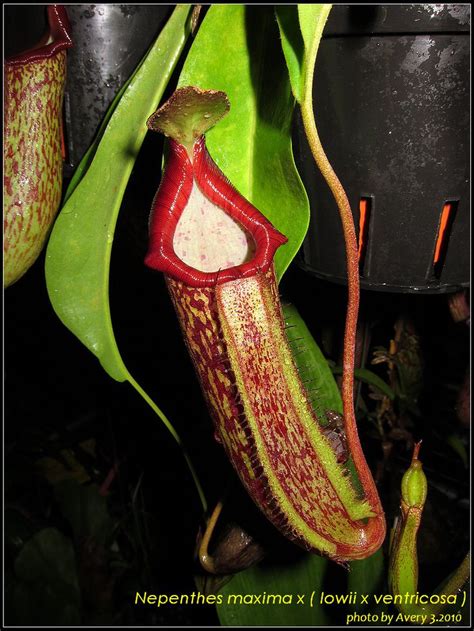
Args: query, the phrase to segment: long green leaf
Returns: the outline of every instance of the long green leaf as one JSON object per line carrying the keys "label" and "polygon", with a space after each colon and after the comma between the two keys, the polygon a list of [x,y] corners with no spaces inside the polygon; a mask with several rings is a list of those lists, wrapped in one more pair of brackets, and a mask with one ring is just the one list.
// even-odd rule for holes
{"label": "long green leaf", "polygon": [[[238,574],[219,591],[224,601],[218,607],[220,622],[226,626],[285,626],[322,626],[328,623],[326,614],[318,603],[318,597],[320,593],[327,563],[325,558],[310,554],[306,554],[298,561],[289,565],[283,564],[268,566],[264,564],[249,569]],[[268,604],[250,605],[248,599],[253,596],[272,595]],[[239,601],[238,594],[247,599],[247,603]],[[311,606],[311,597],[314,591],[313,606]],[[298,596],[303,596],[303,601],[299,600]]]}
{"label": "long green leaf", "polygon": [[301,104],[307,92],[306,88],[312,80],[311,58],[316,55],[325,25],[332,6],[331,4],[301,4],[292,6],[282,5],[276,7],[276,14],[281,37],[281,43],[288,69],[293,93],[297,101]]}
{"label": "long green leaf", "polygon": [[[355,378],[376,388],[391,400],[395,400],[395,392],[385,381],[369,369],[362,368],[358,369],[355,369],[354,374]],[[341,375],[343,372],[342,366],[335,366],[332,370],[333,374],[337,375]]]}
{"label": "long green leaf", "polygon": [[156,108],[187,38],[189,6],[178,6],[117,106],[103,135],[87,173],[64,206],[55,223],[48,246],[46,260],[46,281],[51,302],[57,314],[63,322],[97,357],[108,374],[119,382],[130,377],[117,348],[111,322],[108,292],[110,260],[116,221],[125,189],[134,163],[146,133],[146,119]]}
{"label": "long green leaf", "polygon": [[287,65],[293,94],[298,103],[301,103],[303,74],[304,51],[305,46],[299,23],[298,12],[298,5],[279,5],[275,7],[276,16],[281,36],[281,44]]}
{"label": "long green leaf", "polygon": [[214,160],[238,190],[247,198],[290,240],[280,248],[275,259],[277,274],[280,279],[300,246],[308,228],[309,208],[307,197],[294,163],[291,146],[291,124],[294,102],[280,44],[272,8],[236,5],[213,5],[209,9],[187,58],[179,80],[179,86],[192,85],[204,89],[223,90],[228,95],[231,106],[230,113],[207,133],[207,146]]}
{"label": "long green leaf", "polygon": [[15,560],[15,578],[12,582],[9,592],[10,599],[8,615],[15,626],[33,626],[60,627],[77,626],[81,624],[81,597],[78,580],[74,547],[72,541],[54,528],[45,528],[37,533],[25,543]]}
{"label": "long green leaf", "polygon": [[[360,594],[373,594],[380,595],[384,590],[384,556],[381,548],[373,555],[365,559],[351,562],[348,575],[347,592],[356,592]],[[354,611],[366,610],[373,610],[373,608],[363,604],[361,598],[353,607]],[[369,597],[370,604],[373,605],[373,599]]]}
{"label": "long green leaf", "polygon": [[284,305],[283,309],[288,339],[293,352],[295,362],[300,370],[300,374],[303,381],[307,381],[307,391],[315,390],[315,396],[312,400],[316,415],[320,418],[326,410],[332,410],[342,413],[342,401],[338,387],[328,363],[305,323],[294,305]]}
{"label": "long green leaf", "polygon": [[[55,223],[48,246],[46,257],[46,282],[51,303],[60,319],[99,360],[105,371],[116,381],[129,381],[160,418],[179,444],[180,438],[167,418],[129,373],[119,353],[112,326],[109,301],[109,278],[111,253],[116,222],[125,190],[135,161],[147,131],[146,121],[157,107],[190,33],[190,5],[178,5],[152,47],[126,87],[111,116],[98,144],[94,143],[91,153],[95,150],[92,161],[84,176],[81,168],[80,177],[74,181],[74,186]],[[204,506],[205,500],[190,460],[183,448],[184,453]],[[90,156],[88,152],[82,165],[87,166]]]}
{"label": "long green leaf", "polygon": [[304,88],[312,79],[312,70],[313,64],[309,63],[310,56],[316,55],[322,35],[324,27],[332,7],[332,4],[307,4],[303,3],[298,5],[298,14],[301,32],[303,37],[305,50],[305,57],[302,71],[303,79],[302,83],[304,92]]}

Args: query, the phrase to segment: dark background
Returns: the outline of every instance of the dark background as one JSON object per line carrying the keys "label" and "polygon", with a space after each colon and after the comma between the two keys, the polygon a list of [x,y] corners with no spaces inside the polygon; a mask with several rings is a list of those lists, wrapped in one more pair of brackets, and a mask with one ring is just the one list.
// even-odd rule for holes
{"label": "dark background", "polygon": [[[24,516],[34,532],[49,524],[68,530],[56,509],[50,487],[38,474],[35,463],[43,455],[55,457],[64,448],[76,449],[81,440],[94,439],[97,457],[86,465],[93,483],[101,484],[113,466],[118,464],[118,474],[111,486],[108,500],[111,514],[119,520],[129,511],[132,494],[139,484],[143,510],[151,536],[147,553],[148,575],[133,565],[117,579],[114,589],[115,614],[122,624],[218,624],[213,607],[177,607],[157,611],[132,608],[126,601],[130,583],[156,593],[189,593],[196,591],[194,555],[195,540],[202,518],[199,502],[179,447],[147,405],[128,384],[115,383],[102,369],[97,361],[60,322],[50,304],[45,287],[43,254],[25,276],[6,291],[4,312],[5,440],[5,507]],[[162,144],[157,135],[148,135],[136,164],[118,221],[112,256],[110,295],[112,318],[118,346],[128,370],[170,418],[186,445],[213,506],[231,473],[220,448],[213,439],[213,430],[161,275],[142,265],[147,245],[147,215],[158,183]],[[429,482],[429,496],[420,538],[420,592],[434,589],[463,557],[468,546],[469,501],[468,470],[445,439],[454,432],[467,445],[469,429],[461,425],[456,413],[456,400],[469,364],[469,331],[465,323],[453,323],[445,295],[411,295],[361,291],[361,316],[371,329],[371,350],[380,345],[388,347],[395,321],[402,315],[412,320],[420,338],[424,368],[420,401],[421,417],[414,419],[410,432],[415,440],[424,439],[421,457]],[[346,297],[345,287],[320,280],[304,272],[295,260],[281,284],[281,295],[296,305],[328,358],[340,364]],[[398,441],[394,447],[379,489],[390,526],[398,510],[400,479],[411,458],[406,442]],[[257,532],[269,546],[267,563],[296,553],[265,524],[246,500],[236,495],[235,509],[251,531]],[[6,54],[24,49],[37,35],[15,25],[12,7],[6,7]],[[381,460],[381,442],[367,422],[359,428],[372,468]],[[340,583],[345,571],[334,566],[329,580]],[[125,557],[132,555],[130,545],[124,536],[122,550]],[[30,6],[26,10],[40,14],[40,6]],[[43,31],[39,17],[36,30]]]}

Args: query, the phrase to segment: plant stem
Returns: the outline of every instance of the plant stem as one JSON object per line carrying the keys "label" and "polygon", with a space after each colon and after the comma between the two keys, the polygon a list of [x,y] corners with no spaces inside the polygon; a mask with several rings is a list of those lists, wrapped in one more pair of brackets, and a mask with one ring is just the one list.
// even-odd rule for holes
{"label": "plant stem", "polygon": [[343,229],[345,243],[348,287],[348,298],[344,340],[342,390],[343,407],[349,443],[353,446],[358,443],[353,398],[355,349],[357,322],[359,302],[359,284],[358,251],[353,217],[347,196],[325,153],[321,143],[315,123],[313,107],[313,80],[316,57],[319,42],[315,37],[314,44],[307,52],[305,74],[307,78],[303,87],[301,106],[302,117],[306,135],[314,160],[330,188],[338,207]]}

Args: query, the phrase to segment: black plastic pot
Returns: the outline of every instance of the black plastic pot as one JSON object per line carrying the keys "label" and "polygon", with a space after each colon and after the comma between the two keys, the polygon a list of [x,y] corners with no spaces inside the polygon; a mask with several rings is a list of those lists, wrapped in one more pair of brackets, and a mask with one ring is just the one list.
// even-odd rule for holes
{"label": "black plastic pot", "polygon": [[[346,6],[338,5],[331,11],[318,54],[314,88],[314,110],[323,146],[348,195],[361,241],[361,284],[363,288],[401,292],[433,292],[454,291],[469,284],[470,212],[469,183],[470,5],[398,5]],[[297,162],[310,198],[312,213],[312,223],[299,260],[305,270],[327,280],[344,283],[346,278],[343,238],[336,206],[329,189],[314,165],[301,124],[297,123]],[[365,205],[365,227],[360,226]]]}
{"label": "black plastic pot", "polygon": [[[91,143],[108,108],[118,91],[128,79],[163,27],[175,5],[69,4],[66,7],[72,30],[73,47],[68,51],[67,66],[67,77],[64,100],[65,120],[65,139],[67,158],[66,175],[76,167]],[[20,52],[35,44],[43,34],[46,26],[46,5],[31,5],[9,5],[5,7],[5,53],[7,57]]]}
{"label": "black plastic pot", "polygon": [[65,107],[67,158],[70,166],[75,167],[91,143],[98,128],[110,104],[118,91],[127,80],[159,33],[173,9],[172,5],[140,5],[106,4],[85,5],[67,5],[68,15],[71,23],[74,46],[68,55],[68,74],[65,93]]}

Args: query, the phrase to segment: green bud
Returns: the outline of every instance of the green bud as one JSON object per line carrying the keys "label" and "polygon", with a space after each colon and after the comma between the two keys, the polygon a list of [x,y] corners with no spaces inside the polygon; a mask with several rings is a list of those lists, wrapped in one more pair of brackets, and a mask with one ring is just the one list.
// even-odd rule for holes
{"label": "green bud", "polygon": [[427,494],[427,479],[423,471],[421,463],[415,456],[410,466],[403,476],[401,485],[402,497],[405,504],[410,508],[414,507],[423,508]]}

